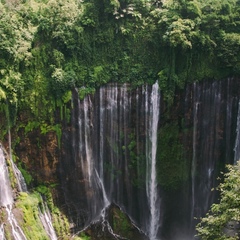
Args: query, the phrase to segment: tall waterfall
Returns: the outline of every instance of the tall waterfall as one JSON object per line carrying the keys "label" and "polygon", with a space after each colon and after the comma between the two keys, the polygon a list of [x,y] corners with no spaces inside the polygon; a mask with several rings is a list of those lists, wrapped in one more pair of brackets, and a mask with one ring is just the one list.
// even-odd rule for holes
{"label": "tall waterfall", "polygon": [[237,161],[240,160],[240,102],[239,100],[238,107],[237,121],[236,136],[234,151],[234,163],[236,164]]}
{"label": "tall waterfall", "polygon": [[[198,83],[194,83],[192,89],[192,120],[193,130],[191,174],[191,227],[194,227],[196,223],[195,217],[200,218],[209,210],[210,206],[216,199],[216,193],[212,190],[218,183],[216,178],[220,175],[221,163],[223,167],[225,163],[232,163],[235,154],[235,160],[238,151],[239,135],[238,136],[239,122],[239,108],[238,97],[235,92],[234,87],[230,87],[231,80],[226,81],[219,81]],[[235,123],[236,109],[238,105],[238,118],[237,123]],[[235,142],[235,149],[234,146],[234,138]]]}
{"label": "tall waterfall", "polygon": [[[161,106],[161,122],[159,121],[160,115],[160,96],[158,84],[146,85],[133,89],[127,84],[121,84],[111,83],[96,90],[95,94],[87,96],[80,101],[76,88],[73,92],[72,103],[71,122],[66,124],[63,134],[62,144],[63,148],[60,164],[60,174],[66,203],[76,231],[84,229],[92,223],[103,219],[107,221],[106,211],[112,204],[116,205],[129,216],[134,225],[147,235],[150,240],[161,239],[194,239],[195,217],[202,217],[216,199],[216,194],[211,190],[218,184],[217,178],[225,163],[232,163],[238,151],[239,143],[239,123],[239,92],[235,82],[230,79],[226,81],[208,81],[189,85],[184,93],[182,92],[171,107]],[[175,126],[176,132],[172,138],[162,139],[169,151],[175,146],[179,154],[173,155],[180,159],[173,159],[173,166],[169,166],[165,153],[161,155],[161,126]],[[161,174],[162,169],[169,171],[170,177],[174,182],[179,181],[172,189],[166,189]],[[162,168],[164,160],[170,169]],[[176,170],[176,166],[181,168]]]}
{"label": "tall waterfall", "polygon": [[[195,93],[193,112],[193,152],[192,156],[191,173],[191,178],[192,182],[191,191],[192,195],[191,214],[191,219],[194,219],[195,199],[195,184],[196,170],[197,164],[196,160],[197,158],[196,154],[197,144],[197,134],[198,116],[198,109],[199,103],[196,98],[197,98]],[[196,83],[194,83],[194,92],[196,92]]]}
{"label": "tall waterfall", "polygon": [[219,152],[220,142],[219,136],[221,127],[220,117],[223,106],[221,102],[222,100],[222,88],[215,82],[210,85],[206,84],[202,86],[200,85],[195,85],[194,90],[194,105],[193,111],[195,111],[194,116],[194,128],[193,133],[194,137],[193,148],[193,153],[192,172],[196,174],[196,165],[199,165],[197,170],[199,176],[194,175],[192,183],[194,191],[192,197],[195,202],[193,208],[195,217],[199,217],[208,210],[211,203],[213,203],[213,193],[211,189],[215,186],[215,181],[217,168],[216,166]]}
{"label": "tall waterfall", "polygon": [[158,239],[160,223],[160,199],[157,178],[156,166],[157,136],[160,102],[158,82],[152,86],[143,86],[135,90],[131,90],[128,84],[109,84],[99,89],[94,96],[88,96],[80,101],[77,92],[73,92],[73,108],[71,124],[74,127],[71,133],[64,134],[63,144],[64,150],[64,155],[62,159],[61,166],[66,201],[71,203],[69,211],[73,213],[77,209],[77,214],[72,214],[80,229],[87,226],[92,222],[100,220],[106,208],[113,204],[118,205],[131,218],[132,222],[152,239]]}
{"label": "tall waterfall", "polygon": [[150,212],[149,235],[149,239],[153,240],[157,239],[157,234],[159,229],[160,223],[160,205],[159,201],[157,177],[156,166],[157,139],[157,135],[159,115],[160,108],[159,93],[158,83],[155,83],[152,88],[150,109],[149,130],[148,128],[149,141],[147,141],[148,144],[146,152],[147,162],[147,177],[146,181],[147,185],[147,193],[149,204]]}

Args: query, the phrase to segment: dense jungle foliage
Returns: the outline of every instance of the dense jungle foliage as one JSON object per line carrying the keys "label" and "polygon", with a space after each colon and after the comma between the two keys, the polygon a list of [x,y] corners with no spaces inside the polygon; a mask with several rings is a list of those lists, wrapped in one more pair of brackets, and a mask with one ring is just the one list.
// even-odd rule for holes
{"label": "dense jungle foliage", "polygon": [[[0,4],[1,13],[0,24],[0,90],[1,112],[6,112],[9,119],[14,122],[17,111],[23,111],[33,118],[36,126],[43,122],[53,123],[54,109],[58,106],[63,106],[70,98],[69,90],[75,87],[80,88],[81,95],[91,92],[98,87],[110,81],[119,82],[129,82],[134,86],[147,82],[151,83],[158,79],[166,99],[172,99],[176,87],[181,88],[188,82],[211,78],[217,79],[240,74],[240,0],[234,0],[100,0],[11,0],[6,1],[2,0]],[[10,106],[8,111],[6,105]]]}

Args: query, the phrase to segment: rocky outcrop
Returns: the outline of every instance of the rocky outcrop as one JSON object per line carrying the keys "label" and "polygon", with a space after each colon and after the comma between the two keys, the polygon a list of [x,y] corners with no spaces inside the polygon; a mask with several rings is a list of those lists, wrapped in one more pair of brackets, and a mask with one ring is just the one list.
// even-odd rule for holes
{"label": "rocky outcrop", "polygon": [[25,135],[23,131],[18,131],[18,136],[20,139],[19,143],[15,147],[15,151],[19,160],[23,166],[33,177],[36,182],[45,184],[50,183],[57,183],[58,181],[57,171],[59,162],[60,150],[58,146],[56,133],[53,131],[49,132],[44,135],[42,135],[38,129],[34,129],[34,130]]}

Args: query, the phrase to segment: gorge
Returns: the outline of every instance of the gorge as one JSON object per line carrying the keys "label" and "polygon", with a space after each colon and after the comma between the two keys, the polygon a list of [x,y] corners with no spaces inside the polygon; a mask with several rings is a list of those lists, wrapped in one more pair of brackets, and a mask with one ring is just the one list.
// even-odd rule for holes
{"label": "gorge", "polygon": [[[143,233],[139,238],[152,240],[165,239],[169,240],[194,239],[196,219],[205,215],[211,204],[217,200],[217,192],[211,190],[219,184],[217,178],[223,170],[226,163],[234,163],[239,155],[239,113],[240,91],[239,80],[230,79],[219,81],[206,81],[189,85],[183,90],[177,92],[173,104],[169,107],[160,95],[160,90],[157,83],[134,88],[127,84],[110,83],[97,89],[95,93],[80,99],[77,89],[73,89],[72,93],[70,121],[63,121],[61,143],[60,148],[56,145],[52,149],[42,146],[39,160],[35,156],[39,150],[33,141],[29,146],[26,145],[32,137],[31,133],[15,146],[16,154],[30,172],[33,166],[29,159],[33,158],[37,161],[43,159],[44,165],[34,162],[38,170],[35,176],[45,182],[51,181],[58,185],[53,192],[54,201],[65,213],[71,224],[71,232],[76,233],[88,228],[98,222],[102,227],[102,231],[110,232],[110,237],[100,237],[100,239],[136,239],[130,234],[125,232],[126,236],[114,232],[116,228],[110,209],[116,207],[130,218],[133,225]],[[2,185],[7,179],[4,161],[2,155],[1,160],[1,206],[5,207],[13,203],[9,183]],[[10,204],[3,198],[3,186],[9,186],[6,190]],[[48,178],[48,171],[57,173],[53,180]],[[52,156],[57,150],[56,163],[52,164]],[[12,234],[14,239],[26,239]],[[1,235],[5,227],[1,224]]]}

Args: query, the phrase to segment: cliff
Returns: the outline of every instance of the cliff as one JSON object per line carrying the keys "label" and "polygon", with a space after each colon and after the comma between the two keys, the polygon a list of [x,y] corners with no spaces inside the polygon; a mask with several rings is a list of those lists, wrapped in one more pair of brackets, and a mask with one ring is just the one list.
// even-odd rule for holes
{"label": "cliff", "polygon": [[[101,222],[106,216],[101,213],[102,209],[110,203],[117,204],[123,212],[127,214],[136,226],[148,234],[144,219],[148,218],[147,208],[148,204],[148,196],[146,190],[146,184],[148,164],[145,159],[147,139],[147,123],[150,119],[147,110],[151,103],[151,86],[143,86],[133,90],[127,85],[111,84],[98,89],[95,94],[87,96],[81,101],[75,89],[72,94],[70,121],[63,121],[61,129],[61,144],[59,145],[56,133],[52,131],[42,134],[39,128],[35,128],[26,134],[20,127],[17,132],[12,129],[13,148],[17,164],[22,168],[24,173],[30,173],[33,179],[29,184],[30,189],[42,185],[47,186],[51,191],[54,203],[67,217],[71,224],[71,231],[76,232],[89,225],[96,218]],[[216,194],[210,190],[217,185],[217,177],[227,163],[233,163],[237,133],[237,120],[240,91],[239,82],[236,78],[219,81],[207,81],[190,85],[176,93],[173,105],[168,105],[161,97],[157,150],[156,166],[159,200],[158,207],[160,214],[159,236],[174,240],[179,228],[183,236],[193,236],[195,222],[192,217],[202,217],[216,199]],[[119,222],[116,226],[112,225],[112,229],[130,236],[119,227]],[[85,232],[94,236],[97,226]],[[113,216],[114,210],[108,213],[108,222]],[[121,216],[117,212],[116,219]],[[131,232],[130,225],[126,224]]]}

